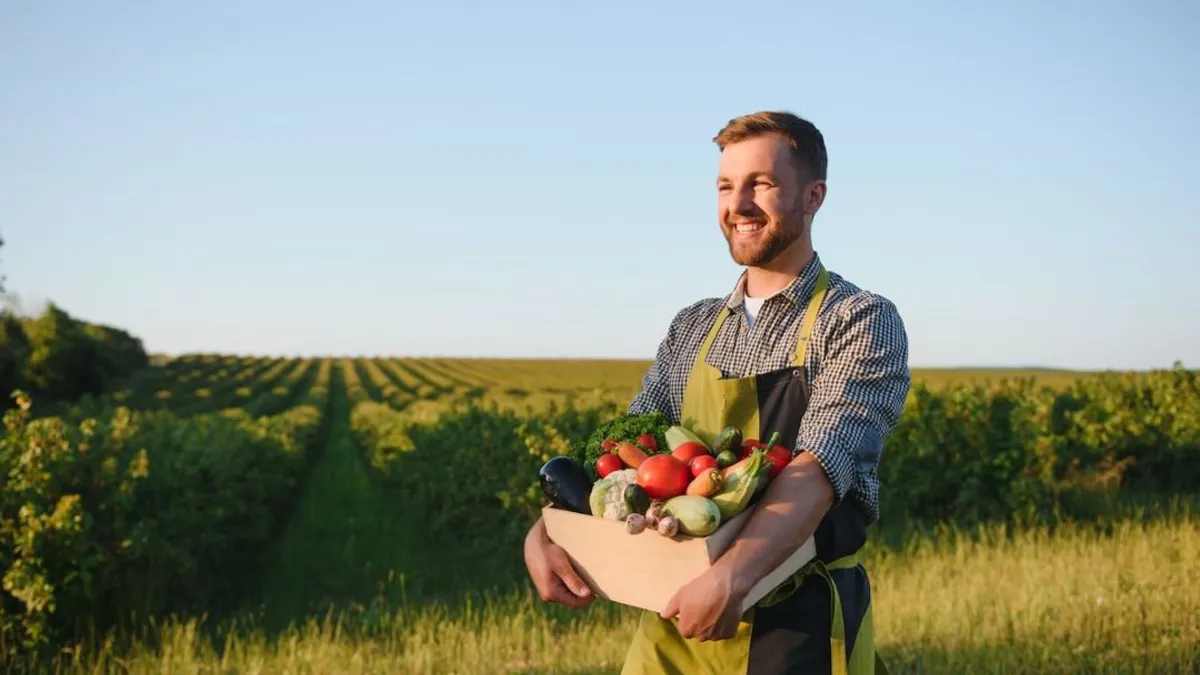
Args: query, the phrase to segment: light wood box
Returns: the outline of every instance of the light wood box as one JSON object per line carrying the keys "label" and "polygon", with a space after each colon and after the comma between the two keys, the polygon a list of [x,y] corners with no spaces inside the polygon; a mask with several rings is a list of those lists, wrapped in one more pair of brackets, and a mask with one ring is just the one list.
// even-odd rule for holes
{"label": "light wood box", "polygon": [[[545,507],[542,512],[549,539],[566,551],[578,573],[599,598],[660,613],[675,592],[711,567],[729,546],[751,516],[753,509],[749,509],[722,524],[715,532],[706,537],[677,536],[670,539],[649,528],[636,535],[627,532],[625,523],[553,507]],[[743,612],[815,557],[815,543],[811,537],[788,558],[753,587],[743,602]]]}

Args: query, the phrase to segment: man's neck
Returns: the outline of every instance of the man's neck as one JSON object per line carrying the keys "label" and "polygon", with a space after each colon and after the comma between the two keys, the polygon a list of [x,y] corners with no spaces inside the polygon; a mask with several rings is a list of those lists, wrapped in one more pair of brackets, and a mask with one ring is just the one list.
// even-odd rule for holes
{"label": "man's neck", "polygon": [[814,255],[812,247],[805,247],[796,253],[786,252],[770,263],[762,267],[748,267],[746,271],[746,281],[745,292],[748,297],[757,298],[773,295],[789,285],[811,261]]}

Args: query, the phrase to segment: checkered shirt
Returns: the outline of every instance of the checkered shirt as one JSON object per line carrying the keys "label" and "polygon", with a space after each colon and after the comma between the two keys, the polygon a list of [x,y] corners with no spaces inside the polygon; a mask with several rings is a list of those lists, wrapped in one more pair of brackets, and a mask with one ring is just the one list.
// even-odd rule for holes
{"label": "checkered shirt", "polygon": [[[879,483],[877,469],[884,440],[899,420],[911,382],[906,328],[894,304],[883,296],[859,288],[831,271],[827,293],[813,328],[805,363],[811,398],[799,432],[795,452],[809,451],[818,461],[833,486],[836,504],[848,496],[858,503],[871,523],[879,519]],[[629,405],[629,413],[661,412],[673,423],[679,422],[685,385],[702,343],[717,315],[727,307],[734,311],[716,335],[707,362],[727,377],[743,377],[787,367],[793,359],[797,335],[819,274],[819,257],[815,257],[792,283],[764,303],[749,332],[743,307],[745,274],[740,276],[734,290],[724,298],[707,298],[678,311],[657,349],[656,359],[642,379],[641,390]]]}

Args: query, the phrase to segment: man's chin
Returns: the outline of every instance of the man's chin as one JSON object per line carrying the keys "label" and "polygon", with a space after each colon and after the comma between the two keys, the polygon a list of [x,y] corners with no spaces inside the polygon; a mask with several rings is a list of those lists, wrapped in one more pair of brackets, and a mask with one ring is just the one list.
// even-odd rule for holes
{"label": "man's chin", "polygon": [[756,245],[748,246],[744,243],[739,245],[727,237],[728,246],[731,257],[736,264],[747,267],[765,267],[787,253],[790,247],[796,243],[797,239],[787,241],[776,238],[756,243]]}
{"label": "man's chin", "polygon": [[734,246],[730,246],[730,253],[731,257],[736,264],[747,267],[758,267],[766,264],[770,262],[772,256],[768,255],[769,252],[760,248],[752,250],[747,250]]}

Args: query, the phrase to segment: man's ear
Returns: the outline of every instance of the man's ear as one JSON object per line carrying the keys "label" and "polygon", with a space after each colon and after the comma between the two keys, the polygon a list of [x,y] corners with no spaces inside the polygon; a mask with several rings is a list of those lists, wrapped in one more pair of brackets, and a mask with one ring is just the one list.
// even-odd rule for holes
{"label": "man's ear", "polygon": [[827,193],[827,183],[823,180],[818,179],[809,182],[806,186],[803,195],[803,211],[806,217],[811,218],[815,216],[823,204]]}

